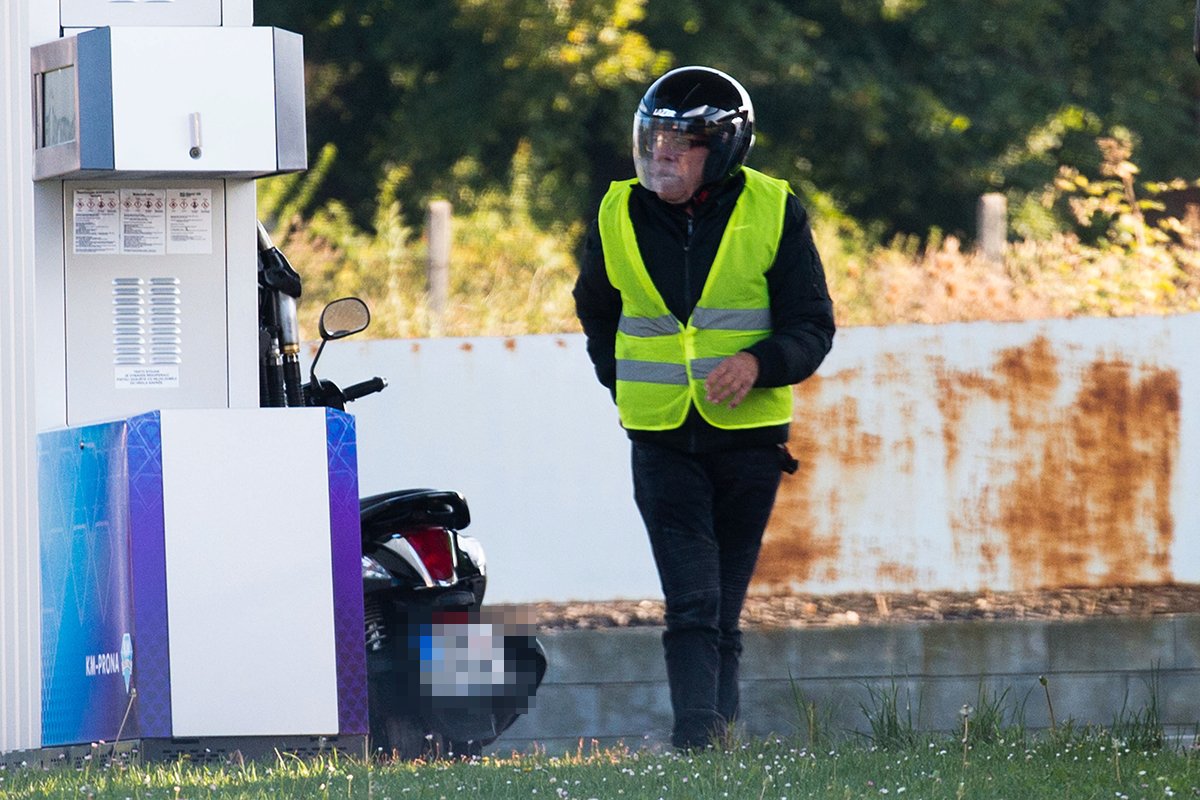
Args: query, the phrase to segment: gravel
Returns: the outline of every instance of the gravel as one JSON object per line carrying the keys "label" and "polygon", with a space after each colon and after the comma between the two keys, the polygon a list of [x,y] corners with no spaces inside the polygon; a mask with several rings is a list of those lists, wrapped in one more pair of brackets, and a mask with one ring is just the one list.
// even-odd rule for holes
{"label": "gravel", "polygon": [[[1011,592],[964,592],[862,593],[822,595],[749,596],[742,614],[742,628],[786,628],[972,620],[1041,619],[1073,619],[1110,616],[1141,617],[1163,614],[1200,613],[1200,585],[1175,584],[1115,587],[1052,589]],[[540,631],[663,626],[663,602],[657,599],[596,602],[536,603],[522,606]]]}

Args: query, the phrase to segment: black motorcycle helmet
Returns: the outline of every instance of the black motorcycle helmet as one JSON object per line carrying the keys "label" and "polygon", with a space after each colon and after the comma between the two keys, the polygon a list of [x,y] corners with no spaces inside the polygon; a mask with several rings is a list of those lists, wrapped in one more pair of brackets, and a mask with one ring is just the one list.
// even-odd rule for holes
{"label": "black motorcycle helmet", "polygon": [[724,72],[704,66],[687,66],[671,70],[655,81],[645,93],[635,114],[633,129],[633,155],[639,183],[656,192],[651,166],[655,147],[668,135],[685,136],[691,141],[708,147],[709,153],[704,166],[702,186],[719,183],[736,174],[742,167],[754,143],[754,111],[749,95],[740,83]]}

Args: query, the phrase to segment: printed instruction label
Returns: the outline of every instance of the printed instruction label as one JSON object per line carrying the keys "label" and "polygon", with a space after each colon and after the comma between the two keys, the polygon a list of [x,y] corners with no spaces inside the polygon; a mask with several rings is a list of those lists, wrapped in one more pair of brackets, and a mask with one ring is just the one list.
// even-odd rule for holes
{"label": "printed instruction label", "polygon": [[208,189],[167,189],[166,194],[167,218],[167,252],[173,254],[211,254],[213,243],[213,212],[212,191]]}
{"label": "printed instruction label", "polygon": [[154,366],[150,365],[124,366],[117,365],[116,370],[116,389],[172,388],[179,388],[179,366]]}
{"label": "printed instruction label", "polygon": [[74,224],[73,237],[75,254],[118,254],[120,250],[120,199],[118,189],[93,190],[76,189],[73,196]]}
{"label": "printed instruction label", "polygon": [[121,254],[163,255],[166,251],[166,191],[158,189],[121,189]]}
{"label": "printed instruction label", "polygon": [[111,189],[75,189],[73,195],[73,253],[78,254],[107,255],[161,255],[165,254],[210,255],[213,251],[213,193],[211,189],[185,188],[152,189],[115,188]]}

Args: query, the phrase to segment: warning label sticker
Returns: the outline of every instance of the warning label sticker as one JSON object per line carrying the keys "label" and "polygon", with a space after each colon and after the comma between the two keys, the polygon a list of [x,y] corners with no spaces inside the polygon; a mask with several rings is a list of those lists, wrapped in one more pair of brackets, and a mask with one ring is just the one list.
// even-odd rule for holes
{"label": "warning label sticker", "polygon": [[73,196],[74,229],[73,236],[75,254],[119,254],[120,220],[120,202],[118,189],[105,190],[75,190]]}
{"label": "warning label sticker", "polygon": [[213,212],[212,191],[208,189],[169,189],[166,193],[167,217],[167,252],[171,254],[211,254],[213,243]]}
{"label": "warning label sticker", "polygon": [[116,389],[162,388],[179,388],[179,366],[155,366],[149,365],[127,366],[117,365],[116,370]]}
{"label": "warning label sticker", "polygon": [[150,189],[121,189],[121,252],[125,254],[137,254],[160,255],[166,253],[166,190]]}
{"label": "warning label sticker", "polygon": [[72,198],[73,230],[73,253],[78,254],[101,255],[161,255],[165,254],[210,255],[213,251],[213,193],[211,189],[187,188],[152,189],[138,188],[75,189]]}

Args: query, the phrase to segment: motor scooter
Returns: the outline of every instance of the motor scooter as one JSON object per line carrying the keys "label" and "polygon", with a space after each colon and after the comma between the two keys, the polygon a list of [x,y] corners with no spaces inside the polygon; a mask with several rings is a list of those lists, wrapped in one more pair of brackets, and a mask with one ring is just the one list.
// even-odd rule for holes
{"label": "motor scooter", "polygon": [[[546,654],[528,624],[482,606],[487,582],[486,555],[478,540],[461,532],[471,523],[467,501],[459,492],[420,488],[399,490],[360,498],[360,512],[370,732],[373,753],[405,759],[478,755],[529,709],[547,668]],[[369,309],[358,297],[335,300],[323,310],[319,323],[321,342],[311,364],[308,380],[300,384],[299,340],[295,301],[300,297],[300,279],[259,224],[260,397],[263,406],[305,406],[344,409],[346,403],[384,389],[388,383],[379,376],[344,388],[317,376],[316,367],[327,343],[365,330],[370,321]]]}

